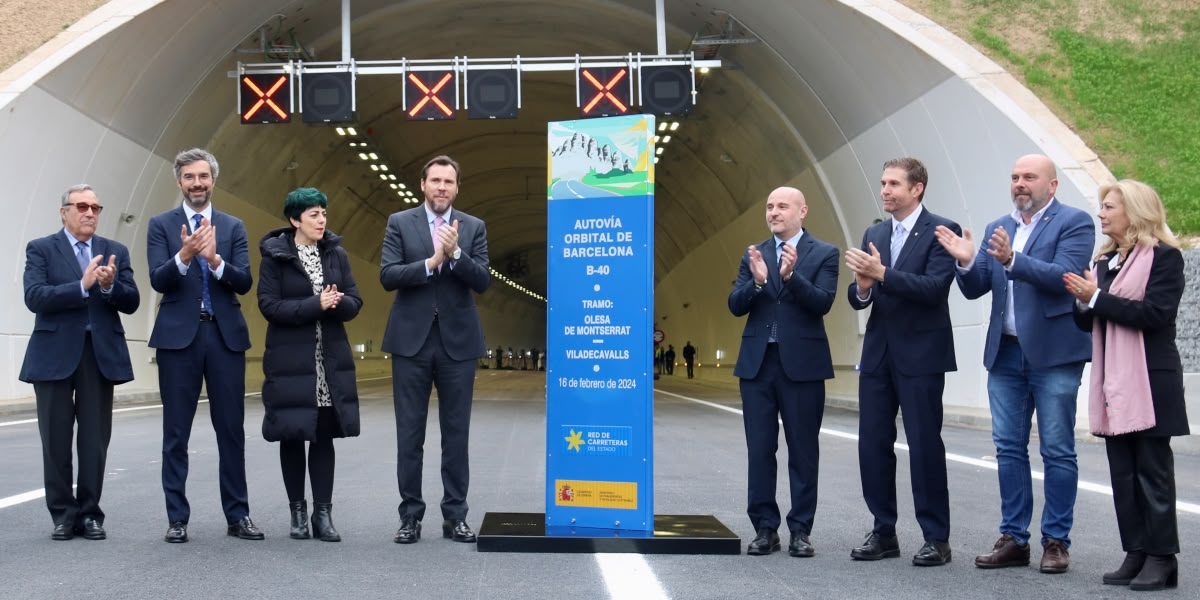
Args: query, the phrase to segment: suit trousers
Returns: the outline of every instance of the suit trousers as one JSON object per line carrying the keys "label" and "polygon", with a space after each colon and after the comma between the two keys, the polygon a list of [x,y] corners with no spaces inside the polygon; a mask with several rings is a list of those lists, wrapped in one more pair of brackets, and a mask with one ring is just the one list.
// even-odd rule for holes
{"label": "suit trousers", "polygon": [[455,361],[446,353],[438,325],[435,321],[424,344],[414,357],[392,355],[393,395],[397,436],[397,479],[401,500],[398,510],[401,518],[423,519],[426,506],[422,496],[423,452],[431,390],[436,386],[441,440],[441,477],[444,491],[440,507],[444,519],[465,520],[468,510],[466,499],[469,481],[469,461],[468,446],[476,360]]}
{"label": "suit trousers", "polygon": [[895,368],[891,351],[885,354],[878,371],[860,374],[859,397],[859,456],[860,476],[864,499],[874,518],[873,532],[894,537],[897,518],[896,461],[894,446],[897,437],[896,420],[897,410],[901,412],[909,450],[910,476],[916,517],[926,541],[947,542],[949,535],[949,503],[945,449],[942,438],[944,373],[906,377]]}
{"label": "suit trousers", "polygon": [[202,321],[191,345],[179,350],[158,349],[156,357],[159,367],[160,389],[163,405],[163,454],[162,477],[168,520],[187,523],[190,517],[190,505],[186,497],[186,482],[189,468],[188,445],[201,389],[202,381],[207,387],[210,417],[216,436],[219,460],[219,478],[222,507],[227,522],[234,523],[249,514],[244,454],[245,353],[228,350],[215,321]]}
{"label": "suit trousers", "polygon": [[[104,479],[107,452],[112,430],[113,384],[100,373],[89,333],[85,341],[79,365],[69,378],[55,381],[33,382],[42,445],[44,481],[47,507],[55,524],[74,527],[83,517],[91,517],[103,524],[104,514],[99,505]],[[76,422],[79,433],[75,441],[78,458],[78,477],[76,491],[72,491],[73,468],[72,459],[72,444]]]}
{"label": "suit trousers", "polygon": [[1123,549],[1127,552],[1144,552],[1151,555],[1173,555],[1180,551],[1176,510],[1176,489],[1170,437],[1158,436],[1122,435],[1105,438],[1118,526]]}
{"label": "suit trousers", "polygon": [[787,444],[791,507],[787,515],[787,523],[791,533],[810,534],[813,525],[817,500],[819,453],[818,437],[823,415],[825,396],[825,381],[796,382],[789,379],[783,369],[777,344],[768,344],[759,372],[754,379],[739,379],[748,457],[748,515],[755,529],[778,529],[782,517],[776,499],[777,460],[779,421],[783,422],[784,438]]}

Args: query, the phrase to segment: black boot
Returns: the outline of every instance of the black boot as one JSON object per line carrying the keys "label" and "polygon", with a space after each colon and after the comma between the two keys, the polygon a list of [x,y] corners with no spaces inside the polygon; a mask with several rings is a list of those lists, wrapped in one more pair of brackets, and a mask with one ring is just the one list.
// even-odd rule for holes
{"label": "black boot", "polygon": [[1146,555],[1142,552],[1128,552],[1121,566],[1117,570],[1103,574],[1103,583],[1106,585],[1129,585],[1132,579],[1141,571],[1146,559]]}
{"label": "black boot", "polygon": [[1140,591],[1151,591],[1177,587],[1178,573],[1178,565],[1175,555],[1152,555],[1147,557],[1145,564],[1137,576],[1130,581],[1130,589]]}
{"label": "black boot", "polygon": [[314,512],[312,516],[312,525],[314,537],[322,541],[333,542],[340,542],[341,538],[334,526],[331,519],[331,503],[314,502]]}
{"label": "black boot", "polygon": [[299,501],[289,502],[291,520],[290,537],[293,539],[310,539],[310,534],[308,525],[307,500],[301,500]]}

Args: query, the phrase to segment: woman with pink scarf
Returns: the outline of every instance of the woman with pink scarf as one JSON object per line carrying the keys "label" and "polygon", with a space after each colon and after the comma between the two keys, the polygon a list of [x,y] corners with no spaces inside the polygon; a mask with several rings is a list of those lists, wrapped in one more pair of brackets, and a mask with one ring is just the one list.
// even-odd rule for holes
{"label": "woman with pink scarf", "polygon": [[1085,278],[1068,272],[1063,278],[1067,289],[1077,298],[1075,319],[1080,328],[1092,332],[1093,350],[1089,404],[1090,429],[1093,434],[1105,438],[1119,532],[1126,558],[1116,571],[1103,574],[1104,585],[1128,585],[1135,590],[1157,590],[1177,587],[1179,542],[1176,515],[1176,490],[1170,437],[1190,434],[1184,399],[1181,361],[1176,345],[1176,317],[1184,287],[1184,262],[1178,242],[1165,222],[1165,211],[1155,190],[1132,179],[1101,187],[1099,219],[1107,238]]}

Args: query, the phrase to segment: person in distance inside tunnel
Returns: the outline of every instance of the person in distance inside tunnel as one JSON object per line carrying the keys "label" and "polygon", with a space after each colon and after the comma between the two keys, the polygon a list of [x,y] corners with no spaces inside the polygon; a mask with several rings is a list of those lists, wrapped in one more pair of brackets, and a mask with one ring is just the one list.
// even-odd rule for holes
{"label": "person in distance inside tunnel", "polygon": [[1099,188],[1101,232],[1108,236],[1085,277],[1068,272],[1063,279],[1066,289],[1076,298],[1074,320],[1082,330],[1092,332],[1092,365],[1089,396],[1090,432],[1105,439],[1119,533],[1126,556],[1118,570],[1103,574],[1104,585],[1128,585],[1135,590],[1157,590],[1177,586],[1179,541],[1176,511],[1176,491],[1171,436],[1189,435],[1180,356],[1176,344],[1176,318],[1185,286],[1184,261],[1177,240],[1166,224],[1164,208],[1155,190],[1140,182],[1125,180]]}
{"label": "person in distance inside tunnel", "polygon": [[954,259],[937,241],[933,233],[938,225],[960,233],[959,225],[926,209],[923,200],[929,176],[924,165],[914,157],[885,161],[880,181],[882,206],[890,218],[866,229],[861,248],[849,248],[844,259],[855,276],[846,293],[850,306],[856,310],[871,309],[862,345],[859,381],[859,463],[863,497],[875,521],[863,544],[850,552],[854,560],[878,560],[898,556],[895,440],[897,410],[901,412],[908,443],[913,501],[925,543],[911,561],[918,566],[940,566],[952,561],[949,543],[950,512],[944,443],[941,437],[945,372],[956,370],[953,333],[947,297],[955,276]]}
{"label": "person in distance inside tunnel", "polygon": [[397,478],[401,501],[399,506],[400,526],[393,539],[398,544],[418,543],[426,505],[422,495],[423,443],[431,390],[436,385],[442,442],[442,480],[444,492],[441,504],[443,536],[457,542],[474,543],[477,537],[466,522],[469,473],[468,443],[476,359],[487,352],[474,295],[484,293],[491,283],[485,222],[454,207],[460,185],[460,165],[448,156],[437,156],[426,164],[421,173],[421,188],[426,200],[419,206],[390,215],[382,248],[380,280],[385,290],[396,292],[384,335],[382,349],[392,355],[392,374],[397,440]]}
{"label": "person in distance inside tunnel", "polygon": [[802,193],[794,187],[780,187],[771,192],[766,201],[766,222],[771,235],[766,241],[748,247],[740,262],[738,275],[727,301],[733,316],[747,316],[734,374],[739,380],[748,455],[748,514],[756,535],[747,548],[748,555],[766,555],[782,549],[778,531],[782,519],[776,497],[778,425],[781,420],[787,445],[791,506],[785,519],[790,531],[789,555],[808,558],[816,554],[810,539],[817,501],[819,451],[818,440],[825,400],[825,381],[834,377],[830,348],[823,321],[836,297],[839,252],[833,245],[820,241],[802,227],[809,208]]}
{"label": "person in distance inside tunnel", "polygon": [[[335,463],[334,438],[357,436],[361,427],[354,361],[344,324],[357,316],[363,305],[345,251],[340,245],[341,237],[326,229],[328,197],[316,188],[300,188],[288,193],[282,210],[290,225],[268,232],[260,241],[261,260],[258,289],[258,306],[268,324],[262,366],[265,377],[261,391],[265,412],[261,433],[269,441],[280,441],[280,463],[291,515],[290,538],[303,540],[310,537],[305,488],[305,472],[309,474],[313,495],[312,538],[336,543],[341,540],[331,518]],[[309,442],[306,466],[305,442]]]}

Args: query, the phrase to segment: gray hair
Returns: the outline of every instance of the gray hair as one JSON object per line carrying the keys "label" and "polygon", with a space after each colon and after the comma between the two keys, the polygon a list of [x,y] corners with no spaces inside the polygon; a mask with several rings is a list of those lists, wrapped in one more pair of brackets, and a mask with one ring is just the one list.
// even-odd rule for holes
{"label": "gray hair", "polygon": [[61,197],[61,205],[66,206],[70,204],[70,197],[72,194],[86,191],[94,191],[92,187],[88,184],[81,184],[83,183],[70,186],[66,191],[64,191]]}
{"label": "gray hair", "polygon": [[219,166],[217,160],[213,154],[201,148],[194,148],[179,153],[175,158],[173,167],[176,180],[178,180],[183,167],[202,160],[207,161],[210,166],[211,173],[214,180],[218,178]]}

